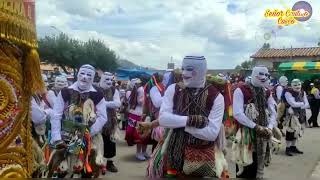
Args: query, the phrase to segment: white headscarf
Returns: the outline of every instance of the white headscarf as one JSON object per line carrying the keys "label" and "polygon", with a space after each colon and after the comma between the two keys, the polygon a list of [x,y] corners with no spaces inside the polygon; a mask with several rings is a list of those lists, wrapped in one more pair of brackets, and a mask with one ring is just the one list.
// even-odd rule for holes
{"label": "white headscarf", "polygon": [[286,76],[281,76],[279,79],[279,84],[282,86],[287,86],[288,84],[288,80]]}
{"label": "white headscarf", "polygon": [[78,88],[83,91],[85,90],[89,90],[93,83],[95,74],[95,68],[92,66],[88,64],[81,66],[81,68],[80,68],[77,76],[77,80]]}
{"label": "white headscarf", "polygon": [[68,82],[66,77],[64,76],[57,76],[55,79],[54,87],[56,90],[60,90],[68,86]]}
{"label": "white headscarf", "polygon": [[99,84],[100,87],[104,89],[110,89],[108,88],[112,87],[113,83],[112,85],[113,81],[113,74],[109,72],[104,72],[106,73],[102,74]]}
{"label": "white headscarf", "polygon": [[206,82],[207,64],[206,60],[204,56],[185,56],[182,63],[182,75],[184,84],[186,87],[195,88],[200,88],[204,87]]}
{"label": "white headscarf", "polygon": [[291,86],[294,91],[299,92],[301,91],[302,87],[301,81],[298,79],[293,79],[291,82]]}
{"label": "white headscarf", "polygon": [[257,66],[253,68],[251,78],[251,82],[253,86],[258,87],[267,87],[269,82],[268,83],[268,78],[269,80],[270,75],[268,71],[267,67],[263,66]]}

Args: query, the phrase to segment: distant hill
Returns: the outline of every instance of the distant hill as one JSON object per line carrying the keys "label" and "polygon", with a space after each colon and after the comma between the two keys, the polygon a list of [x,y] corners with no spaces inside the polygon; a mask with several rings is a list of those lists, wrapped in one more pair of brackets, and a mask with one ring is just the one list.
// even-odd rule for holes
{"label": "distant hill", "polygon": [[118,65],[119,63],[120,68],[129,69],[144,69],[153,70],[157,70],[157,69],[149,67],[148,68],[137,65],[132,62],[128,60],[123,59],[119,59],[121,60],[118,60]]}
{"label": "distant hill", "polygon": [[122,59],[118,60],[118,63],[121,68],[129,69],[136,68],[138,69],[141,68],[141,67],[137,65],[130,61]]}

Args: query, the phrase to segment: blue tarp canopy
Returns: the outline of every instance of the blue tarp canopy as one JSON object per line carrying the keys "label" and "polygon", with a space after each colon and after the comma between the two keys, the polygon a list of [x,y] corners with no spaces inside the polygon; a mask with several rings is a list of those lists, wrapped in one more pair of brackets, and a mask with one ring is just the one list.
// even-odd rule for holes
{"label": "blue tarp canopy", "polygon": [[151,77],[151,75],[157,72],[158,72],[158,71],[142,69],[118,69],[116,72],[117,80],[128,80],[134,78],[147,77]]}

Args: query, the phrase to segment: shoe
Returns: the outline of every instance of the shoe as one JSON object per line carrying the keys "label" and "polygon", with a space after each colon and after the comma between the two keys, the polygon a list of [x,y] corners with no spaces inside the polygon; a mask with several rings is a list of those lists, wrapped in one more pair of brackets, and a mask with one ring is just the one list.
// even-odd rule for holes
{"label": "shoe", "polygon": [[107,167],[105,166],[101,166],[101,174],[104,175],[105,175],[107,171]]}
{"label": "shoe", "polygon": [[146,159],[143,154],[139,153],[140,154],[136,154],[137,161],[138,160],[143,161],[147,160]]}
{"label": "shoe", "polygon": [[114,173],[118,172],[118,171],[117,167],[113,164],[113,161],[107,161],[107,170]]}
{"label": "shoe", "polygon": [[298,150],[296,146],[291,146],[290,148],[291,152],[299,154],[303,154],[303,152],[299,150]]}
{"label": "shoe", "polygon": [[144,152],[143,155],[146,159],[149,159],[151,157],[148,153]]}
{"label": "shoe", "polygon": [[308,120],[308,123],[309,127],[312,127],[312,124],[311,126],[312,122],[313,121]]}
{"label": "shoe", "polygon": [[287,147],[285,153],[287,156],[293,156],[292,152],[291,154],[291,149]]}
{"label": "shoe", "polygon": [[317,123],[316,125],[313,125],[313,127],[318,128],[320,127]]}

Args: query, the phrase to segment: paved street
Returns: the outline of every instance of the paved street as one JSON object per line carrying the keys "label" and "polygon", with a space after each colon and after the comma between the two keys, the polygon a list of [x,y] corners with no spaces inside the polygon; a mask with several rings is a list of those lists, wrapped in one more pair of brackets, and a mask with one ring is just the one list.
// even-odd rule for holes
{"label": "paved street", "polygon": [[[292,157],[288,157],[284,155],[285,143],[283,140],[283,145],[281,150],[278,155],[274,155],[270,166],[266,168],[265,175],[266,178],[277,179],[283,178],[288,179],[305,179],[310,177],[320,158],[320,128],[307,128],[305,132],[304,137],[298,143],[298,148],[304,151],[304,155],[297,155]],[[115,159],[115,163],[119,169],[119,173],[115,174],[108,172],[107,177],[128,178],[140,178],[145,176],[147,162],[140,162],[135,159],[135,147],[128,147],[124,140],[121,140],[118,144],[117,158]],[[229,162],[229,167],[232,177],[235,177],[235,168],[233,164]]]}

